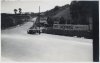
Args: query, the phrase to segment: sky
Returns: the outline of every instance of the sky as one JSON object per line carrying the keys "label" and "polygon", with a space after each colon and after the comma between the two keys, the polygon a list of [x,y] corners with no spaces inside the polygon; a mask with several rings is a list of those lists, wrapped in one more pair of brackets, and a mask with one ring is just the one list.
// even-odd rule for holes
{"label": "sky", "polygon": [[40,11],[43,12],[51,9],[55,7],[56,6],[62,6],[68,4],[72,3],[71,2],[71,0],[1,0],[1,13],[14,13],[13,9],[14,10],[15,9],[22,8],[22,12],[35,12],[33,13],[39,12],[39,5],[40,7]]}

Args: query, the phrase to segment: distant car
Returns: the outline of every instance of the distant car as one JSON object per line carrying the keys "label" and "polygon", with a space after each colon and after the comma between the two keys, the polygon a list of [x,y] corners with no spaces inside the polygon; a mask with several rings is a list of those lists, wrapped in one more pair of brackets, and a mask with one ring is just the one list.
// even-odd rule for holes
{"label": "distant car", "polygon": [[27,33],[30,34],[34,34],[39,33],[40,34],[41,33],[39,29],[31,28],[27,30]]}

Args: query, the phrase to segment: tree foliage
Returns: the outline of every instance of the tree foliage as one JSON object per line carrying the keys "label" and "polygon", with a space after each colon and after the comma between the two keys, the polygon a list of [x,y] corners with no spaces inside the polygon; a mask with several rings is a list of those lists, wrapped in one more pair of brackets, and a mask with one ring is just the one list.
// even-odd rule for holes
{"label": "tree foliage", "polygon": [[88,17],[90,17],[92,16],[92,2],[86,1],[73,1],[72,3],[71,1],[70,9],[70,13],[73,20],[73,24],[88,24],[88,20],[89,22]]}
{"label": "tree foliage", "polygon": [[17,9],[14,9],[14,13],[17,14]]}
{"label": "tree foliage", "polygon": [[48,17],[47,20],[48,26],[53,26],[54,22],[52,17]]}
{"label": "tree foliage", "polygon": [[19,9],[19,14],[23,13],[22,12],[22,9],[20,7]]}
{"label": "tree foliage", "polygon": [[59,24],[66,24],[66,21],[63,16],[62,18],[61,16]]}
{"label": "tree foliage", "polygon": [[56,11],[59,10],[59,6],[55,6],[56,7],[52,10]]}

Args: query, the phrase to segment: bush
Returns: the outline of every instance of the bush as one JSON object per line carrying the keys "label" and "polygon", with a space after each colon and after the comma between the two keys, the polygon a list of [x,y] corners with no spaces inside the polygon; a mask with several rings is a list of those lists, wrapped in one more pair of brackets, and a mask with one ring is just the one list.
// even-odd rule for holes
{"label": "bush", "polygon": [[47,19],[48,26],[51,27],[52,27],[54,23],[53,18],[49,17]]}
{"label": "bush", "polygon": [[59,24],[65,24],[66,22],[66,21],[63,16],[62,18],[61,16]]}

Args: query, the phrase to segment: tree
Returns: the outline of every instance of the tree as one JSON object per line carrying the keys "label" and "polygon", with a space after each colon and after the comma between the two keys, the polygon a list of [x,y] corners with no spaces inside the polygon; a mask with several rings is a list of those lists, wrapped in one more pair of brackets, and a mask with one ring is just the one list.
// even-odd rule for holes
{"label": "tree", "polygon": [[79,12],[78,13],[79,5],[77,1],[72,1],[70,7],[70,13],[73,20],[72,24],[78,24]]}
{"label": "tree", "polygon": [[92,17],[92,11],[93,13],[92,8],[93,7],[92,2],[86,1],[74,1],[72,2],[71,3],[70,8],[70,12],[73,22],[73,24],[85,24],[85,25],[89,23],[89,17]]}
{"label": "tree", "polygon": [[59,24],[66,24],[66,21],[63,16],[62,18],[61,16]]}
{"label": "tree", "polygon": [[54,22],[52,18],[50,17],[48,17],[47,20],[48,26],[53,26]]}
{"label": "tree", "polygon": [[17,14],[17,9],[14,9],[14,13]]}
{"label": "tree", "polygon": [[55,6],[54,11],[55,11],[59,10],[59,6]]}
{"label": "tree", "polygon": [[23,13],[22,12],[22,9],[20,7],[19,9],[19,14]]}

